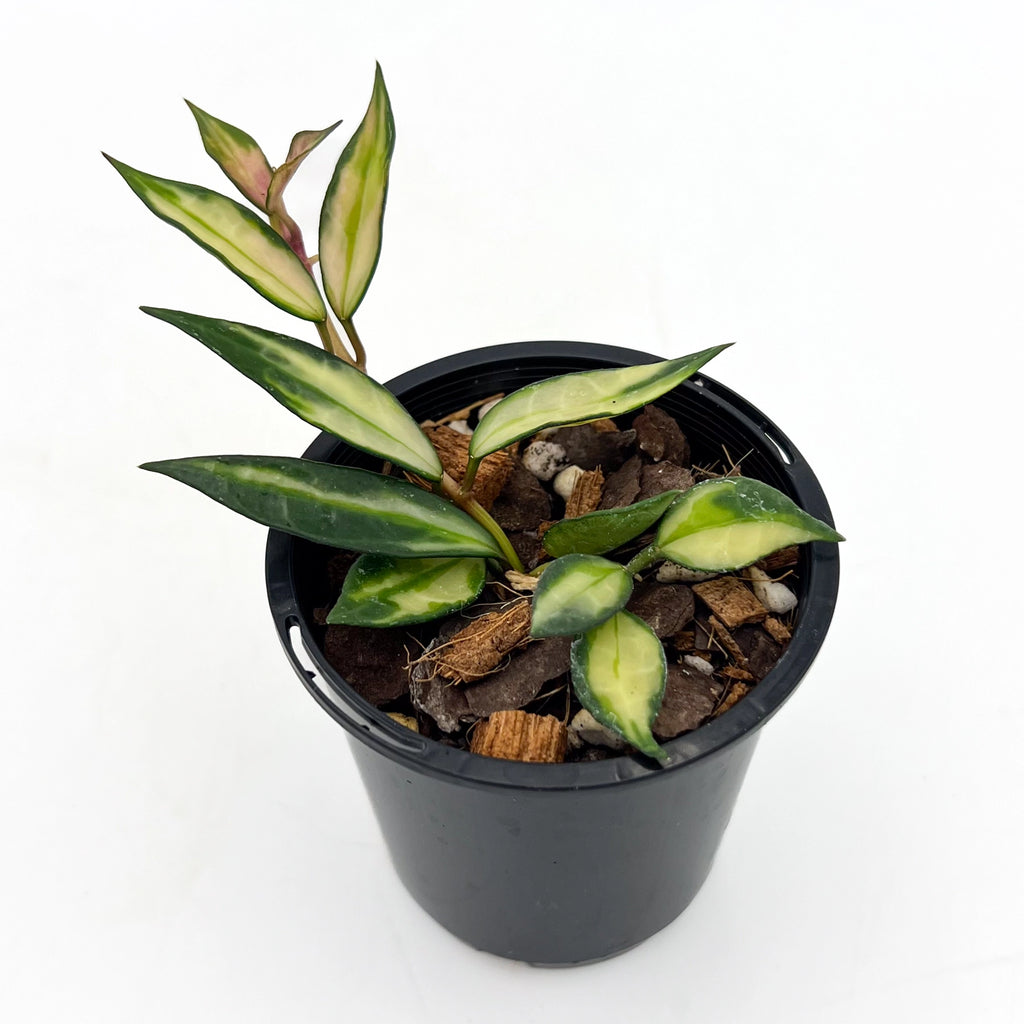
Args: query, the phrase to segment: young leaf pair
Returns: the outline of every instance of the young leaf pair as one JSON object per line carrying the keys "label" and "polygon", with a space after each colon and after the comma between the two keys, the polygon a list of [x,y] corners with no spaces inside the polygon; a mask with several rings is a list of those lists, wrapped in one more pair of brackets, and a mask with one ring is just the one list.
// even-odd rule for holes
{"label": "young leaf pair", "polygon": [[351,358],[329,320],[327,307],[312,269],[314,260],[307,255],[301,230],[285,209],[284,190],[305,158],[339,125],[339,121],[322,130],[298,132],[293,138],[284,164],[274,169],[252,136],[189,103],[207,153],[262,217],[230,198],[205,187],[147,174],[107,155],[107,159],[152,212],[190,237],[269,301],[293,315],[316,324],[326,347],[363,368],[366,357],[351,320],[367,290],[379,260],[383,221],[395,135],[390,99],[378,64],[371,99],[363,119],[338,160],[320,212],[318,257],[324,296],[344,327],[355,354]]}

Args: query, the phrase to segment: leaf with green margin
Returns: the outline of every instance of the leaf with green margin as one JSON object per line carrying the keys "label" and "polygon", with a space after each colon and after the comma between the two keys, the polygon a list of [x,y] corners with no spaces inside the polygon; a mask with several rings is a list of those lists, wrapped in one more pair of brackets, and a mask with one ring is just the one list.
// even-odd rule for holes
{"label": "leaf with green margin", "polygon": [[326,319],[326,311],[315,282],[299,258],[279,235],[254,213],[228,197],[202,187],[146,174],[104,154],[136,194],[156,216],[185,233],[271,302],[296,316],[313,321]]}
{"label": "leaf with green margin", "polygon": [[531,635],[535,637],[568,636],[582,633],[602,623],[624,607],[632,591],[632,580],[620,564],[590,554],[568,554],[547,565],[537,585],[532,606]]}
{"label": "leaf with green margin", "polygon": [[455,556],[502,557],[496,542],[484,528],[449,502],[410,483],[363,470],[292,458],[256,456],[209,456],[148,463],[139,468],[167,475],[196,489],[237,512],[264,525],[323,544],[363,552],[373,552],[401,557],[432,557]]}
{"label": "leaf with green margin", "polygon": [[322,278],[328,301],[341,320],[350,319],[361,302],[376,269],[381,247],[382,225],[387,196],[389,172],[395,139],[395,128],[390,102],[378,63],[371,100],[363,119],[339,158],[322,206],[319,236],[319,256]]}
{"label": "leaf with green margin", "polygon": [[206,152],[218,165],[228,178],[251,203],[261,210],[266,210],[268,193],[274,172],[262,150],[253,138],[238,128],[211,115],[186,99],[185,101],[196,120]]}
{"label": "leaf with green margin", "polygon": [[664,557],[694,570],[727,571],[743,567],[783,547],[814,540],[839,541],[845,539],[831,527],[803,511],[786,495],[765,483],[745,477],[726,477],[701,483],[686,491],[661,522],[655,542]]}
{"label": "leaf with green margin", "polygon": [[664,763],[669,755],[654,739],[651,728],[663,699],[667,675],[667,666],[663,645],[648,625],[632,613],[621,611],[574,641],[571,650],[571,675],[575,691],[584,707],[600,722],[620,735],[629,743],[644,753]]}
{"label": "leaf with green margin", "polygon": [[142,307],[143,312],[173,325],[200,342],[259,385],[292,412],[313,425],[337,435],[359,449],[382,457],[431,481],[439,481],[444,473],[438,456],[422,430],[391,392],[340,358],[300,340],[244,324],[172,310]]}
{"label": "leaf with green margin", "polygon": [[481,558],[397,558],[376,554],[363,554],[351,567],[345,579],[341,595],[327,617],[327,623],[377,627],[398,626],[431,620],[463,607],[478,597],[486,578],[486,561]]}
{"label": "leaf with green margin", "polygon": [[555,558],[572,553],[602,554],[617,549],[650,528],[684,491],[669,490],[644,500],[624,507],[594,511],[575,518],[562,520],[551,527],[544,533],[542,541],[544,549]]}
{"label": "leaf with green margin", "polygon": [[473,434],[470,447],[470,458],[480,459],[546,427],[620,415],[653,401],[679,384],[730,345],[719,345],[678,359],[627,367],[586,371],[554,377],[524,387],[498,402],[482,417]]}

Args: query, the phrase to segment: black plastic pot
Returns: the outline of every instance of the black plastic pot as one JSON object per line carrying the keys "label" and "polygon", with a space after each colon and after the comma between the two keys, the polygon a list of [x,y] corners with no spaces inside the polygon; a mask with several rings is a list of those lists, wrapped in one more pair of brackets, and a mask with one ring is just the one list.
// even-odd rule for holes
{"label": "black plastic pot", "polygon": [[[271,531],[266,555],[269,597],[277,628],[294,667],[314,698],[345,729],[398,875],[418,903],[448,930],[478,949],[537,964],[563,965],[600,960],[630,948],[671,922],[695,896],[711,867],[762,726],[796,688],[824,640],[838,592],[839,566],[836,545],[806,544],[801,552],[799,617],[791,643],[775,668],[737,705],[707,725],[666,744],[672,761],[661,769],[638,754],[592,763],[553,765],[525,764],[481,757],[419,737],[361,699],[322,656],[312,610],[330,600],[323,590],[323,548]],[[831,522],[830,509],[814,474],[782,432],[743,399],[707,377],[697,375],[657,403],[679,420],[698,462],[719,462],[723,444],[748,474],[781,489],[812,515]],[[485,348],[438,360],[388,383],[417,419],[436,418],[486,396],[564,372],[651,362],[658,357],[622,348],[567,342],[531,342]],[[373,460],[325,433],[305,453],[306,458],[372,467]]]}

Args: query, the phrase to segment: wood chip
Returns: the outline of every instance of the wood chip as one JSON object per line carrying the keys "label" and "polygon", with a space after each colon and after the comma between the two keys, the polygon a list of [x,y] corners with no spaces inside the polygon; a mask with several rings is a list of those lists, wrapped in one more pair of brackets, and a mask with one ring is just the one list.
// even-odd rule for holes
{"label": "wood chip", "polygon": [[747,669],[747,660],[743,652],[727,629],[715,616],[711,616],[709,621],[713,637],[738,667]]}
{"label": "wood chip", "polygon": [[607,477],[601,502],[599,508],[604,509],[623,507],[635,502],[640,491],[640,474],[642,467],[642,462],[638,456],[633,456],[620,468]]}
{"label": "wood chip", "polygon": [[775,552],[760,560],[757,564],[771,575],[781,569],[793,567],[799,562],[799,547],[794,545]]}
{"label": "wood chip", "polygon": [[496,758],[528,762],[558,763],[565,760],[568,738],[566,726],[558,719],[551,715],[540,716],[517,710],[498,712],[479,724],[473,732],[470,749],[473,753]]}
{"label": "wood chip", "polygon": [[688,465],[690,460],[689,445],[675,419],[664,411],[649,404],[633,421],[633,426],[636,431],[638,447],[656,462],[666,459],[673,461],[682,466]]}
{"label": "wood chip", "polygon": [[689,586],[682,584],[664,584],[648,580],[637,587],[627,603],[627,610],[644,620],[661,640],[676,635],[693,619],[695,604],[693,594]]}
{"label": "wood chip", "polygon": [[641,471],[640,478],[640,489],[637,500],[644,500],[669,490],[677,489],[683,491],[687,490],[694,485],[694,477],[690,470],[681,467],[673,462],[665,461],[654,465],[644,466]]}
{"label": "wood chip", "polygon": [[686,665],[669,665],[663,702],[652,728],[655,737],[662,740],[669,739],[696,728],[712,714],[716,703],[723,690],[721,682]]}
{"label": "wood chip", "polygon": [[791,638],[791,632],[788,626],[776,617],[768,615],[763,622],[764,629],[771,635],[771,637],[779,643],[785,645]]}
{"label": "wood chip", "polygon": [[534,530],[543,522],[552,518],[551,498],[539,482],[517,459],[500,497],[495,500],[491,509],[491,515],[506,532]]}
{"label": "wood chip", "polygon": [[717,717],[735,705],[739,700],[750,692],[751,687],[743,682],[734,682],[721,703],[716,709],[713,717]]}
{"label": "wood chip", "polygon": [[546,438],[559,445],[564,451],[567,464],[576,465],[585,470],[593,470],[599,466],[610,472],[619,468],[635,448],[635,432],[631,430],[623,431],[616,430],[603,432],[594,430],[591,424],[585,424],[558,428]]}
{"label": "wood chip", "polygon": [[378,707],[397,699],[406,693],[409,687],[407,636],[404,630],[371,628],[347,625],[327,625],[323,652],[328,661],[365,700]]}
{"label": "wood chip", "polygon": [[603,491],[604,475],[600,467],[593,470],[585,471],[577,478],[569,498],[566,503],[565,514],[566,519],[575,518],[596,510],[599,506]]}
{"label": "wood chip", "polygon": [[455,683],[469,683],[483,678],[492,672],[512,650],[528,641],[531,618],[530,602],[518,599],[499,611],[488,613],[474,620],[444,643],[424,654],[423,659],[429,662],[438,675]]}
{"label": "wood chip", "polygon": [[537,697],[544,684],[567,673],[570,667],[570,652],[572,637],[554,637],[534,641],[514,653],[506,667],[478,682],[459,687],[464,694],[469,711],[475,718],[485,718],[497,711],[522,708]]}
{"label": "wood chip", "polygon": [[767,615],[767,611],[744,583],[734,576],[725,576],[693,585],[693,590],[726,627],[731,628],[748,623],[762,621]]}
{"label": "wood chip", "polygon": [[751,673],[754,680],[761,681],[778,661],[783,649],[760,625],[748,625],[740,627],[733,631],[733,637],[747,659],[746,669]]}
{"label": "wood chip", "polygon": [[718,674],[732,680],[740,681],[746,683],[754,682],[755,678],[752,673],[734,665],[727,665],[718,671]]}
{"label": "wood chip", "polygon": [[[471,492],[485,509],[490,509],[514,469],[514,458],[511,450],[501,450],[485,457],[481,462]],[[446,472],[457,482],[461,483],[467,469],[471,437],[442,424],[427,430],[427,434],[437,453]]]}

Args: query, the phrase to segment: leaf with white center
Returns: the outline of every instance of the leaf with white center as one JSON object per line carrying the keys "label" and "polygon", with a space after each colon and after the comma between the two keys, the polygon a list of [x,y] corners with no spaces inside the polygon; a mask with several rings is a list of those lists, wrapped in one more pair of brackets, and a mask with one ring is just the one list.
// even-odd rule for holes
{"label": "leaf with white center", "polygon": [[173,325],[198,340],[268,392],[290,411],[317,427],[335,434],[359,449],[380,456],[433,482],[441,479],[443,471],[437,453],[417,423],[388,390],[340,358],[302,341],[252,326],[172,310],[142,307],[144,312]]}
{"label": "leaf with white center", "polygon": [[592,555],[569,554],[549,564],[541,576],[533,598],[531,632],[533,637],[568,636],[584,632],[605,621],[624,607],[632,591],[632,580],[620,564]]}
{"label": "leaf with white center", "polygon": [[169,476],[192,487],[237,512],[264,525],[323,544],[361,552],[373,552],[401,557],[430,557],[453,556],[502,557],[496,542],[486,530],[451,503],[410,483],[363,470],[292,458],[251,456],[212,456],[147,463],[141,468]]}
{"label": "leaf with white center", "polygon": [[389,99],[378,63],[370,103],[362,121],[342,153],[326,193],[320,217],[319,256],[322,278],[329,303],[341,320],[350,319],[362,300],[374,273],[380,255],[383,217],[386,203],[390,165],[395,141],[395,128]]}
{"label": "leaf with white center", "polygon": [[498,402],[482,417],[473,435],[469,455],[477,460],[548,426],[582,422],[621,415],[653,401],[679,384],[729,345],[720,345],[677,359],[628,367],[587,371],[554,377],[526,386]]}
{"label": "leaf with white center", "polygon": [[209,114],[186,99],[188,105],[196,120],[205,150],[242,194],[260,210],[266,210],[267,198],[273,172],[265,155],[253,138],[243,131]]}
{"label": "leaf with white center", "polygon": [[614,550],[637,537],[653,525],[683,491],[669,490],[642,501],[623,507],[596,511],[558,522],[544,533],[543,546],[548,553],[556,557],[575,552],[599,555]]}
{"label": "leaf with white center", "polygon": [[364,554],[357,559],[346,576],[340,598],[327,616],[327,623],[375,627],[405,625],[434,619],[463,607],[478,596],[486,579],[486,562],[480,558],[397,558],[376,554]]}
{"label": "leaf with white center", "polygon": [[783,493],[759,481],[742,477],[726,477],[701,483],[686,491],[661,522],[655,543],[663,556],[692,570],[727,571],[743,567],[779,549],[808,541],[840,541],[845,539],[831,527],[803,511]]}
{"label": "leaf with white center", "polygon": [[110,162],[144,203],[161,219],[185,233],[275,305],[303,319],[319,321],[326,319],[326,311],[314,280],[298,257],[281,237],[254,213],[227,197],[202,187],[149,175],[107,156]]}
{"label": "leaf with white center", "polygon": [[663,698],[667,674],[665,653],[661,642],[646,623],[631,613],[620,611],[611,618],[574,641],[571,650],[571,673],[574,689],[584,707],[601,723],[619,734],[629,743],[649,756],[663,762],[667,760],[668,754],[654,739],[651,728]]}

